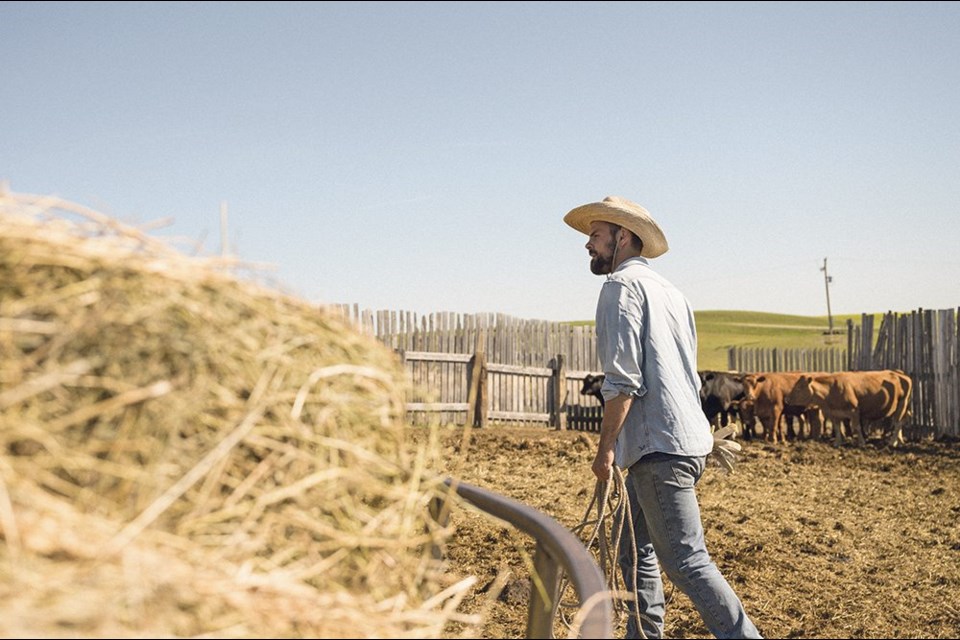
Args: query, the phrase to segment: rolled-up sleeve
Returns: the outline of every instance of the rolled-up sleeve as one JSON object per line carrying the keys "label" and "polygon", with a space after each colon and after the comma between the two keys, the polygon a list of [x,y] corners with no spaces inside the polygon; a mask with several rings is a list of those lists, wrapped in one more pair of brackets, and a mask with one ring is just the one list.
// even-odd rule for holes
{"label": "rolled-up sleeve", "polygon": [[601,391],[605,401],[611,400],[618,395],[643,396],[646,392],[642,371],[643,354],[642,350],[643,302],[637,293],[618,281],[608,280],[602,287],[597,306],[596,325],[599,359],[602,364],[605,378]]}

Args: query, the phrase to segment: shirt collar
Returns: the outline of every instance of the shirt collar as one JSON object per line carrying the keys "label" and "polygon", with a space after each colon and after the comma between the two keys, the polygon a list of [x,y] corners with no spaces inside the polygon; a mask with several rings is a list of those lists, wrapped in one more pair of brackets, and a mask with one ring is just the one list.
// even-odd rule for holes
{"label": "shirt collar", "polygon": [[627,259],[622,262],[614,271],[614,273],[622,270],[628,266],[632,264],[637,263],[649,266],[648,259],[641,256],[636,256]]}

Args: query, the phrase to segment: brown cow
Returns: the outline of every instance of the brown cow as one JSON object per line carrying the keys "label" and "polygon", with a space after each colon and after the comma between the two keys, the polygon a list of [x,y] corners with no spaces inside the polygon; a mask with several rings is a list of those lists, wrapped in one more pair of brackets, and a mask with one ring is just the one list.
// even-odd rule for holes
{"label": "brown cow", "polygon": [[[744,397],[740,404],[742,417],[746,411],[744,419],[745,429],[752,429],[754,415],[762,424],[765,439],[775,443],[779,440],[786,443],[786,426],[784,418],[787,411],[787,404],[800,405],[799,411],[789,411],[793,415],[805,414],[810,411],[812,417],[819,414],[814,407],[806,407],[808,403],[788,402],[786,398],[804,372],[770,372],[764,373],[745,374],[743,377]],[[819,432],[819,419],[817,418],[816,426],[812,426],[812,430]]]}
{"label": "brown cow", "polygon": [[[807,437],[814,440],[820,440],[824,433],[825,424],[821,410],[817,407],[811,406],[801,406],[784,403],[781,420],[785,423],[787,436],[799,439]],[[742,424],[742,436],[748,439],[754,436],[756,419],[754,401],[744,399],[739,402],[738,410]],[[798,427],[794,428],[794,418],[798,418]],[[805,432],[805,426],[809,426],[809,437]]]}
{"label": "brown cow", "polygon": [[[903,381],[898,373],[889,370],[877,371],[858,371],[827,374],[803,374],[787,394],[787,400],[794,404],[809,404],[821,407],[825,417],[837,423],[849,418],[851,430],[857,436],[858,444],[862,447],[865,443],[862,425],[865,421],[894,418],[903,405]],[[838,423],[835,432],[835,444],[839,446],[843,437]]]}
{"label": "brown cow", "polygon": [[887,441],[889,446],[896,447],[904,443],[902,431],[904,422],[907,416],[910,415],[910,402],[912,398],[912,392],[913,382],[911,377],[901,370],[892,370],[895,375],[899,378],[901,386],[901,393],[899,402],[895,411],[890,417],[890,430]]}

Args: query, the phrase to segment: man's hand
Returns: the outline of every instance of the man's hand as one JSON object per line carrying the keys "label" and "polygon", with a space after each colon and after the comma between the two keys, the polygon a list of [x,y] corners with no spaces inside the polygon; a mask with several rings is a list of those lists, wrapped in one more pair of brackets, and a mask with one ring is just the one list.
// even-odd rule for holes
{"label": "man's hand", "polygon": [[601,445],[596,455],[592,465],[592,470],[598,480],[606,482],[610,479],[613,463],[614,465],[615,453],[612,448],[605,448]]}

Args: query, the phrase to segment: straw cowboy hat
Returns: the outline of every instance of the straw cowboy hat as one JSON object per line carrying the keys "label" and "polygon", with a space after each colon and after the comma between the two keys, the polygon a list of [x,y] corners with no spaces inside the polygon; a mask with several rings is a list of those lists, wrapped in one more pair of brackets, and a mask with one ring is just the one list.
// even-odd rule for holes
{"label": "straw cowboy hat", "polygon": [[601,202],[590,203],[571,210],[564,217],[564,222],[573,228],[589,236],[591,223],[595,221],[604,221],[624,227],[639,237],[643,243],[642,256],[648,258],[658,257],[668,250],[668,243],[659,225],[643,207],[626,199],[614,196],[608,196]]}

